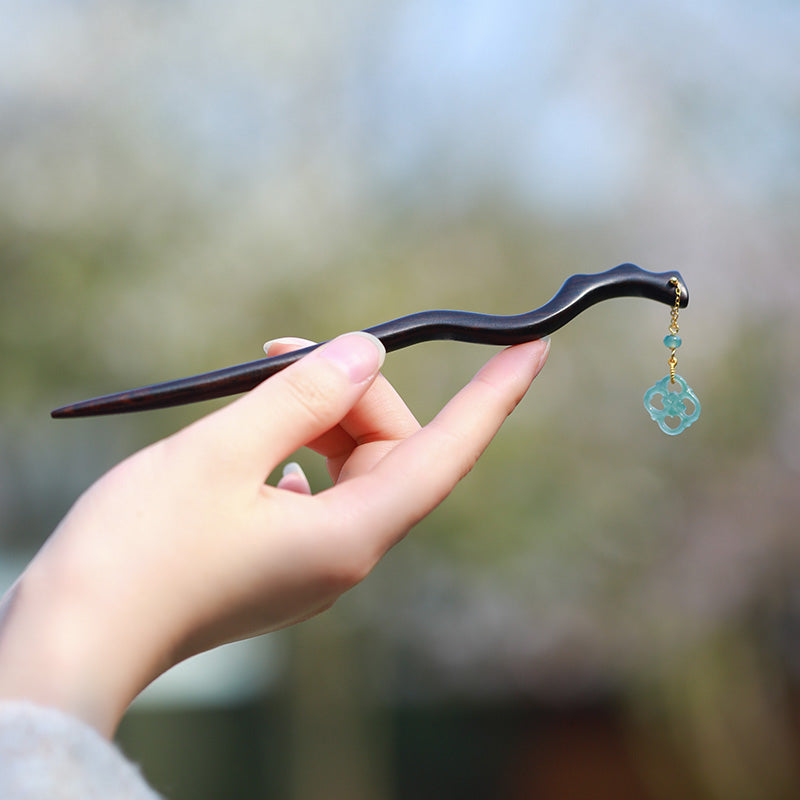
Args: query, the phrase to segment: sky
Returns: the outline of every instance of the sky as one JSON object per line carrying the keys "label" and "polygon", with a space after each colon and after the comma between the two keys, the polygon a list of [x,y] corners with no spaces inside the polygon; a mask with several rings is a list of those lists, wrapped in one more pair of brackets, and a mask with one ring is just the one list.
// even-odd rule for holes
{"label": "sky", "polygon": [[473,184],[500,181],[525,201],[570,209],[616,204],[634,192],[644,172],[660,177],[657,161],[671,148],[738,194],[798,196],[799,173],[800,7],[792,2],[745,3],[740,0],[660,3],[638,0],[603,3],[508,0],[408,0],[404,2],[345,0],[335,5],[309,0],[290,4],[237,0],[225,5],[187,0],[165,6],[147,1],[34,0],[25,4],[1,0],[0,9],[0,124],[4,137],[79,114],[130,130],[142,147],[165,143],[189,154],[211,176],[264,179],[300,157],[344,164],[366,184],[408,185],[410,175],[430,191],[464,192]]}

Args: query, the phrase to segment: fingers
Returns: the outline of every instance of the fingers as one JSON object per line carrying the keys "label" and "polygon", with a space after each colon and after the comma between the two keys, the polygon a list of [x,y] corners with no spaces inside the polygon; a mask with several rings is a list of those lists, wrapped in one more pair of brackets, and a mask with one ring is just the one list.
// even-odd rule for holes
{"label": "fingers", "polygon": [[335,518],[352,517],[354,507],[361,515],[362,529],[384,530],[382,541],[372,541],[376,560],[417,522],[439,504],[472,467],[507,417],[517,405],[545,363],[549,352],[549,341],[537,341],[512,347],[499,353],[484,366],[467,386],[454,397],[430,424],[400,444],[369,473],[320,495],[335,507],[328,512]]}
{"label": "fingers", "polygon": [[[334,481],[346,479],[369,470],[398,443],[419,430],[419,424],[400,396],[383,376],[379,375],[364,395],[347,414],[338,425],[306,445],[328,459],[328,469]],[[288,337],[267,342],[264,347],[268,355],[278,355],[314,343],[308,340]]]}
{"label": "fingers", "polygon": [[210,448],[217,458],[216,467],[230,471],[234,479],[244,471],[260,481],[278,463],[308,442],[318,438],[338,423],[372,384],[385,358],[384,346],[373,336],[359,332],[338,337],[266,381],[241,398],[191,426],[192,435],[186,438],[196,446]]}

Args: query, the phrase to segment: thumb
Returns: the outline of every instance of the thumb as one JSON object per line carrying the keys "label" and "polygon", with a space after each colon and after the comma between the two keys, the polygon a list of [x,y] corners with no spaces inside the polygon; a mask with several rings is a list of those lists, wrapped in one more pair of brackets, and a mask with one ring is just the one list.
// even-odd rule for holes
{"label": "thumb", "polygon": [[385,357],[385,348],[377,338],[364,332],[355,332],[341,336],[321,346],[284,370],[266,380],[248,394],[195,424],[202,427],[204,433],[202,447],[209,448],[227,469],[238,466],[262,480],[278,463],[307,443],[319,437],[338,423],[367,390],[377,375]]}

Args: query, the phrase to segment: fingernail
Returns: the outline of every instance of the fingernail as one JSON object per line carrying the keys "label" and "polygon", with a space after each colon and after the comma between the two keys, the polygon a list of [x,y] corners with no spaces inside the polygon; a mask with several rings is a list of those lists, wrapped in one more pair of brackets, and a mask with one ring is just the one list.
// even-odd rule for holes
{"label": "fingernail", "polygon": [[266,342],[263,346],[264,351],[266,355],[269,355],[270,347],[275,344],[282,344],[302,346],[303,347],[311,345],[315,343],[306,339],[294,337],[281,337]]}
{"label": "fingernail", "polygon": [[545,343],[545,348],[542,353],[539,360],[538,368],[541,369],[544,365],[548,357],[550,351],[551,345],[551,339],[550,335],[545,337],[542,337],[541,341]]}
{"label": "fingernail", "polygon": [[290,462],[285,465],[281,479],[277,482],[277,488],[286,490],[300,494],[310,494],[311,490],[308,480],[302,468],[295,462]]}
{"label": "fingernail", "polygon": [[282,473],[282,477],[286,477],[292,475],[298,475],[304,478],[306,477],[304,471],[298,463],[294,462],[288,462],[284,467]]}
{"label": "fingernail", "polygon": [[344,372],[352,383],[360,383],[369,379],[378,373],[385,359],[386,352],[382,343],[375,337],[370,334],[360,331],[343,335],[333,340],[318,351],[320,356],[334,364]]}

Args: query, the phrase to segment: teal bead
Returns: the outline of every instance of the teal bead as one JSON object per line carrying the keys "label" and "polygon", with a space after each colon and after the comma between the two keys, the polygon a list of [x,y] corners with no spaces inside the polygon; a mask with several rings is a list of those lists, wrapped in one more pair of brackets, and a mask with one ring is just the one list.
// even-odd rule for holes
{"label": "teal bead", "polygon": [[676,349],[680,347],[682,343],[680,336],[670,334],[665,336],[663,341],[665,346],[670,349]]}

